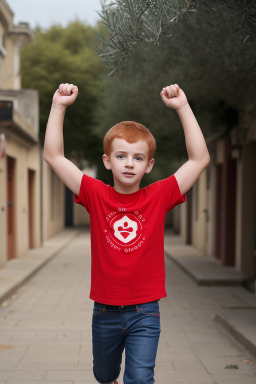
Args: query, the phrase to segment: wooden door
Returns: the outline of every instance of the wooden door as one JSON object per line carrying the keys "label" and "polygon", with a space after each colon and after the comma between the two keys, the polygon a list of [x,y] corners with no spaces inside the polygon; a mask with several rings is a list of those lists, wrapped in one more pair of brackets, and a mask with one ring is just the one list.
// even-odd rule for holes
{"label": "wooden door", "polygon": [[28,220],[29,238],[28,240],[29,248],[33,248],[34,246],[34,198],[34,187],[35,171],[32,170],[28,170]]}
{"label": "wooden door", "polygon": [[216,223],[215,252],[216,258],[220,259],[222,264],[227,266],[231,266],[235,265],[235,239],[236,217],[236,160],[231,158],[231,143],[229,138],[225,140],[224,163],[216,165]]}
{"label": "wooden door", "polygon": [[223,168],[222,164],[218,164],[217,166],[216,164],[216,211],[215,232],[215,256],[217,259],[221,259],[221,253],[222,229],[223,217],[224,215],[222,209],[222,178]]}
{"label": "wooden door", "polygon": [[15,159],[11,158],[12,157],[7,157],[7,179],[8,177],[7,184],[7,199],[8,199],[7,203],[8,215],[7,213],[8,227],[8,260],[13,259],[15,256],[15,211],[14,213],[15,207]]}

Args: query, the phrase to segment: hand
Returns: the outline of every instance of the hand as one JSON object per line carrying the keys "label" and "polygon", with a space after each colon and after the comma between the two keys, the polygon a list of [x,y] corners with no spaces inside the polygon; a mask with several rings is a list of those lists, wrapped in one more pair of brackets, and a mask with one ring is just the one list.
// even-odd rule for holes
{"label": "hand", "polygon": [[165,105],[170,108],[177,110],[183,106],[184,105],[188,103],[187,99],[185,94],[177,84],[175,84],[166,87],[162,89],[160,95]]}
{"label": "hand", "polygon": [[74,103],[78,95],[78,87],[72,84],[64,83],[66,84],[61,84],[54,94],[53,98],[53,102],[54,104],[58,104],[63,106],[66,107]]}

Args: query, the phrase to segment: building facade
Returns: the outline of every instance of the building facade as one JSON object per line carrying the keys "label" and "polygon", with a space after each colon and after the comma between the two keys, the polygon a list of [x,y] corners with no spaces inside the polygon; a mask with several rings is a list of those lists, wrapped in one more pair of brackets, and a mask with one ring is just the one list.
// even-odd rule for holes
{"label": "building facade", "polygon": [[20,59],[19,50],[22,45],[33,41],[33,34],[26,22],[13,26],[13,14],[5,0],[0,0],[0,135],[1,139],[0,178],[0,266],[4,265],[10,259],[23,256],[29,248],[37,247],[41,244],[40,225],[40,149],[38,140],[39,126],[39,100],[37,91],[21,89],[20,74]]}
{"label": "building facade", "polygon": [[209,166],[201,175],[197,182],[188,193],[187,203],[181,206],[179,231],[185,243],[193,245],[198,251],[205,255],[219,260],[223,266],[233,266],[239,271],[247,275],[253,286],[256,280],[256,122],[249,110],[244,112],[236,126],[229,130],[222,129],[222,133],[208,140],[211,157],[211,162]]}

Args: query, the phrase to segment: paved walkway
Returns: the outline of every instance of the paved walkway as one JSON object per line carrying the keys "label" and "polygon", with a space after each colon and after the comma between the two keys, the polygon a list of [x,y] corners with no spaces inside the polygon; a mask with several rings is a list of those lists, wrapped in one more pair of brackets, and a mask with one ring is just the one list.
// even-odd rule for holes
{"label": "paved walkway", "polygon": [[[88,233],[82,232],[77,236],[72,238],[61,251],[9,299],[3,302],[0,308],[0,384],[86,384],[95,382],[92,372],[91,335],[91,313],[93,304],[88,297],[90,282],[90,242]],[[249,303],[252,297],[240,286],[199,286],[175,263],[167,256],[166,261],[166,285],[168,298],[161,300],[160,304],[162,329],[156,366],[156,384],[254,384],[256,380],[256,367],[255,360],[243,346],[227,332],[223,328],[215,319],[217,313]],[[120,375],[119,384],[123,383]]]}

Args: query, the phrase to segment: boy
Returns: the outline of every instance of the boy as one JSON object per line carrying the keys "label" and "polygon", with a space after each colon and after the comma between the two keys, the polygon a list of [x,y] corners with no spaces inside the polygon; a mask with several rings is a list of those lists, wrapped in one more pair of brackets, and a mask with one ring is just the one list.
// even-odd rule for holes
{"label": "boy", "polygon": [[77,86],[65,83],[61,85],[54,95],[45,137],[44,158],[60,178],[75,193],[75,201],[83,205],[90,214],[91,242],[91,288],[90,297],[94,302],[92,325],[93,353],[93,370],[96,380],[103,384],[116,384],[120,371],[123,350],[125,349],[125,363],[124,384],[154,384],[154,368],[160,332],[160,317],[158,300],[167,296],[165,288],[164,243],[164,224],[165,214],[175,206],[185,201],[185,195],[209,163],[210,159],[203,135],[184,93],[177,84],[163,88],[160,95],[166,106],[176,110],[180,118],[184,131],[187,150],[189,159],[174,174],[147,187],[140,189],[140,183],[144,174],[151,172],[154,162],[155,140],[150,132],[141,124],[129,121],[117,124],[108,131],[104,139],[104,151],[103,160],[105,167],[113,173],[114,187],[109,186],[100,181],[84,175],[77,167],[64,157],[64,150],[62,129],[66,107],[74,102],[78,94]]}

